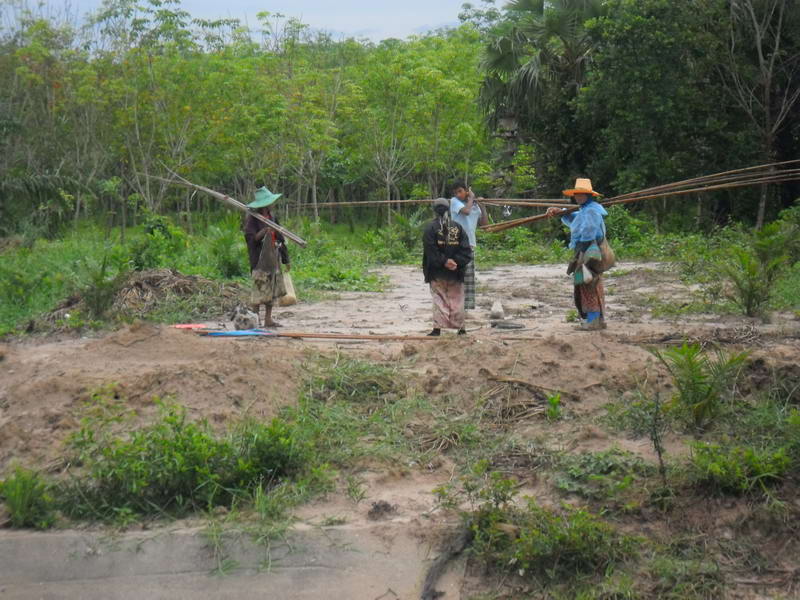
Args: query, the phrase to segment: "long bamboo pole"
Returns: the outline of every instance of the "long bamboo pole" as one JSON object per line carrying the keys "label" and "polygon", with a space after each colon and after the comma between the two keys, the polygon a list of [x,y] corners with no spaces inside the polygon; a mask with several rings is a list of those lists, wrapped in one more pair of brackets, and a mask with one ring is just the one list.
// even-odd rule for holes
{"label": "long bamboo pole", "polygon": [[[570,204],[562,199],[533,199],[529,200],[521,199],[493,199],[482,199],[479,203],[494,206],[513,206],[534,207],[569,206]],[[395,200],[389,201],[385,200],[369,201],[350,201],[318,203],[318,207],[334,207],[365,206],[363,207],[397,204],[416,204],[420,205],[429,204],[434,201],[430,199],[405,199],[403,200]]]}
{"label": "long bamboo pole", "polygon": [[254,217],[265,224],[270,228],[280,233],[286,238],[294,242],[302,247],[306,247],[307,243],[303,238],[257,212],[252,210],[243,203],[233,198],[206,187],[195,184],[190,182],[174,172],[170,171],[176,179],[172,180],[152,175],[147,175],[149,178],[172,185],[178,185],[203,192],[215,198],[230,207],[236,209]]}
{"label": "long bamboo pole", "polygon": [[[675,189],[675,186],[658,186],[659,191],[648,193],[644,190],[634,193],[622,195],[600,202],[604,206],[623,204],[669,196],[677,196],[695,193],[736,188],[771,183],[780,183],[791,181],[800,180],[800,168],[786,171],[772,171],[765,174],[757,174],[745,179],[729,181],[714,185],[714,180],[706,178],[706,182],[697,187],[682,189]],[[481,227],[484,231],[493,232],[498,232],[552,217],[544,214],[518,219]],[[573,206],[568,209],[553,216],[563,216],[579,210],[580,206]],[[683,188],[684,182],[679,182]]]}
{"label": "long bamboo pole", "polygon": [[[265,338],[308,339],[314,339],[335,341],[340,340],[375,341],[435,341],[449,338],[446,337],[411,335],[355,334],[322,333],[308,332],[276,332],[272,331],[261,336]],[[529,337],[509,336],[496,336],[491,340],[510,341],[533,340],[538,338]],[[201,336],[208,336],[207,331],[201,330],[194,332]],[[260,336],[250,336],[258,338]]]}
{"label": "long bamboo pole", "polygon": [[775,163],[770,163],[732,170],[717,173],[684,180],[652,187],[616,196],[615,199],[631,196],[637,194],[651,193],[672,187],[699,184],[711,180],[717,181],[717,178],[729,176],[740,176],[748,177],[744,174],[759,170],[770,170],[775,168],[792,164],[800,164],[800,159],[791,160]]}

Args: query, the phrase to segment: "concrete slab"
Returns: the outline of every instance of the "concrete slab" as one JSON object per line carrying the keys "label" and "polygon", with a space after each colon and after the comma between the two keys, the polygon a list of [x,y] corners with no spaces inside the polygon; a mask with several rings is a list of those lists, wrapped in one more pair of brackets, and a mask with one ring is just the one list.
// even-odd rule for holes
{"label": "concrete slab", "polygon": [[[391,537],[367,530],[345,528],[294,532],[286,541],[273,544],[269,552],[244,537],[226,542],[226,554],[240,565],[225,576],[213,575],[216,559],[200,529],[135,533],[111,536],[95,532],[68,531],[51,533],[23,532],[4,532],[0,537],[0,600],[53,600],[214,599],[337,600],[389,600],[418,598],[426,562],[427,548],[400,531]],[[458,598],[451,593],[446,598]]]}

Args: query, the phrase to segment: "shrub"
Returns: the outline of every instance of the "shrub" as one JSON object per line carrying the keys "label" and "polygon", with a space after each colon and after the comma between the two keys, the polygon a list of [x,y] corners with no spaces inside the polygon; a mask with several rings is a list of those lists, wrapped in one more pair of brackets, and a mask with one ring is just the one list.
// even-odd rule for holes
{"label": "shrub", "polygon": [[684,344],[680,347],[663,350],[653,350],[652,353],[668,368],[678,392],[673,399],[672,406],[679,415],[687,415],[696,431],[703,431],[713,423],[720,413],[725,396],[732,394],[748,353],[742,353],[726,356],[717,348],[713,357],[709,355],[697,344]]}
{"label": "shrub", "polygon": [[12,526],[17,528],[30,527],[45,529],[51,526],[53,522],[53,499],[50,492],[50,485],[36,472],[18,466],[14,470],[13,474],[0,483],[0,495],[4,500],[9,510]]}
{"label": "shrub", "polygon": [[176,258],[184,252],[187,246],[187,237],[183,230],[175,226],[168,217],[156,215],[149,215],[145,221],[144,228],[144,235],[132,245],[131,254],[132,267],[136,270],[143,270],[174,265]]}
{"label": "shrub", "polygon": [[460,514],[473,534],[472,553],[484,563],[521,576],[541,577],[551,582],[587,573],[601,572],[635,554],[636,543],[634,539],[620,534],[612,527],[588,511],[565,506],[559,511],[542,508],[532,498],[528,498],[524,508],[519,508],[512,503],[516,494],[516,483],[496,472],[489,472],[487,461],[480,461],[471,473],[461,478],[459,489],[451,484],[437,488],[435,492],[444,505],[453,508],[467,502],[471,509]]}
{"label": "shrub", "polygon": [[25,306],[30,302],[37,290],[46,280],[47,274],[42,272],[38,273],[31,272],[21,269],[0,265],[0,298],[4,304],[19,306]]}
{"label": "shrub", "polygon": [[83,269],[85,282],[80,291],[90,317],[98,319],[102,318],[111,307],[114,301],[116,294],[128,273],[126,268],[119,268],[115,274],[111,275],[110,257],[108,249],[103,255],[99,265],[94,264],[89,260],[84,261]]}
{"label": "shrub", "polygon": [[152,424],[124,436],[111,434],[109,427],[114,421],[106,419],[99,422],[85,419],[81,430],[72,438],[72,446],[78,452],[77,462],[85,468],[85,474],[74,481],[69,489],[76,501],[70,511],[77,516],[110,516],[124,509],[143,514],[162,513],[181,514],[193,509],[229,504],[235,497],[249,493],[257,486],[277,483],[280,479],[295,474],[304,464],[309,450],[290,426],[277,420],[267,425],[251,421],[242,424],[227,437],[216,436],[205,422],[187,422],[185,410],[177,406],[161,403],[158,419]]}
{"label": "shrub", "polygon": [[608,208],[608,215],[605,220],[607,230],[609,239],[612,243],[618,243],[624,245],[628,245],[640,242],[646,237],[654,233],[654,228],[650,222],[635,217],[626,207],[617,205]]}
{"label": "shrub", "polygon": [[310,396],[316,399],[328,402],[340,400],[353,401],[364,403],[380,401],[386,396],[399,394],[403,389],[395,379],[396,372],[391,368],[379,364],[338,356],[334,359],[322,359],[316,369],[315,376],[310,379]]}
{"label": "shrub", "polygon": [[792,245],[791,236],[796,234],[782,227],[781,223],[776,222],[768,225],[753,235],[745,247],[730,247],[730,258],[722,264],[722,271],[732,285],[727,296],[748,316],[753,317],[762,315],[765,307],[771,298],[777,281],[789,265],[790,256],[788,250]]}
{"label": "shrub", "polygon": [[363,239],[370,252],[371,256],[379,263],[404,263],[415,262],[422,256],[422,234],[424,225],[428,219],[432,218],[432,214],[425,206],[407,215],[399,213],[394,214],[392,224],[374,231],[370,231],[365,234]]}
{"label": "shrub", "polygon": [[221,277],[228,279],[248,275],[249,267],[246,250],[242,234],[238,230],[223,226],[213,226],[208,229],[208,234],[210,238],[209,250],[212,261]]}
{"label": "shrub", "polygon": [[752,491],[756,486],[767,492],[767,487],[781,481],[791,466],[791,461],[785,449],[771,450],[760,450],[744,446],[724,447],[716,444],[698,443],[693,445],[691,464],[693,478],[696,484],[714,493],[738,495]]}
{"label": "shrub", "polygon": [[577,574],[603,572],[634,554],[635,543],[632,539],[621,535],[611,526],[586,510],[565,506],[560,513],[539,507],[533,499],[528,499],[526,510],[517,511],[514,523],[519,529],[519,536],[507,544],[508,536],[499,536],[491,529],[498,524],[483,514],[476,522],[476,544],[479,534],[490,542],[488,558],[523,575],[535,575],[552,581],[572,577]]}
{"label": "shrub", "polygon": [[597,499],[615,498],[630,487],[636,475],[645,474],[651,470],[642,459],[632,453],[613,448],[603,452],[591,453],[585,453],[578,456],[572,456],[567,459],[564,471],[556,480],[556,486],[563,491],[577,494],[586,498]]}

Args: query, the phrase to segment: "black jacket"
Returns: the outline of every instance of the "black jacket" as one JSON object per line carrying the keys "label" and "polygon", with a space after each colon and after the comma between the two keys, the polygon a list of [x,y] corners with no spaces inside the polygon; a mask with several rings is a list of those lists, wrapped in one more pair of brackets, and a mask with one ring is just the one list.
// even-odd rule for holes
{"label": "black jacket", "polygon": [[[255,239],[256,234],[268,226],[252,216],[248,215],[245,222],[244,229],[244,235],[248,250],[248,254],[251,271],[255,269],[259,259],[264,240],[264,237],[260,240]],[[276,232],[276,241],[282,264],[289,264],[290,262],[287,246],[283,235]],[[267,217],[277,224],[280,224],[277,217],[271,215]]]}
{"label": "black jacket", "polygon": [[[467,234],[458,222],[450,221],[444,231],[440,231],[440,222],[438,217],[427,224],[423,233],[423,271],[426,283],[436,280],[464,281],[465,266],[472,260],[472,251]],[[448,259],[453,259],[459,267],[454,271],[448,270],[443,266]]]}

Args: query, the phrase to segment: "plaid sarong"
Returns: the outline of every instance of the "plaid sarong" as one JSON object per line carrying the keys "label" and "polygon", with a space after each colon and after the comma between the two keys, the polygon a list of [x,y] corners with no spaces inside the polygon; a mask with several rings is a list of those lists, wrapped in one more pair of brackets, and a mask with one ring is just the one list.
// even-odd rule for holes
{"label": "plaid sarong", "polygon": [[464,296],[465,300],[464,305],[465,310],[475,309],[476,284],[475,275],[475,265],[473,260],[465,267],[464,280]]}

